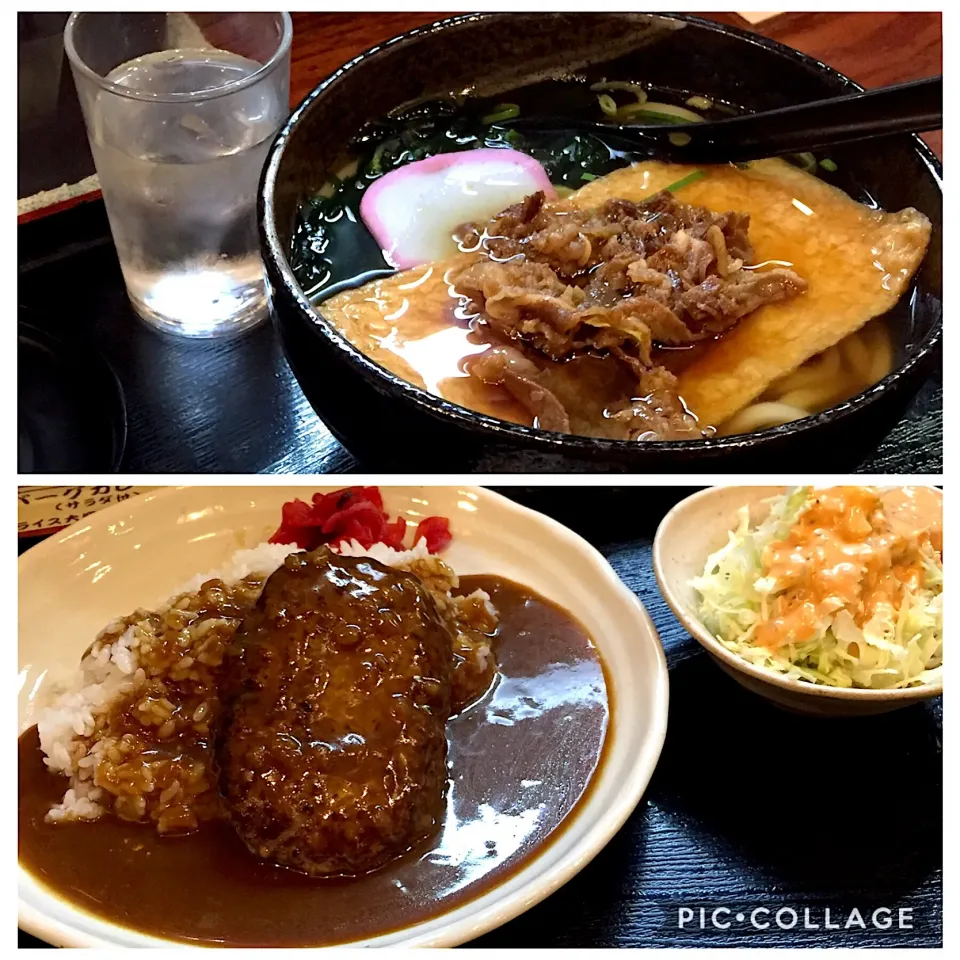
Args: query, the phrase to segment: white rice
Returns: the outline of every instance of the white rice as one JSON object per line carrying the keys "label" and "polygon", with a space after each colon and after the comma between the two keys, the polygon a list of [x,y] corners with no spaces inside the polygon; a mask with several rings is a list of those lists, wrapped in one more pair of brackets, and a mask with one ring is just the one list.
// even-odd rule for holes
{"label": "white rice", "polygon": [[373,544],[370,548],[365,548],[355,540],[344,543],[335,548],[337,552],[344,556],[357,557],[367,556],[389,566],[401,568],[416,560],[430,559],[431,555],[427,547],[425,538],[421,538],[412,548],[402,551],[398,551],[382,543]]}
{"label": "white rice", "polygon": [[[303,549],[295,544],[277,544],[265,542],[254,547],[238,550],[223,567],[197,575],[185,583],[177,593],[196,592],[204,582],[213,579],[222,579],[226,584],[235,583],[249,575],[273,573],[287,556]],[[415,559],[428,559],[431,555],[427,549],[425,538],[421,538],[410,550],[399,551],[379,542],[367,549],[355,540],[340,544],[332,549],[345,556],[356,557],[367,556],[389,566],[402,567]]]}
{"label": "white rice", "polygon": [[245,577],[254,574],[266,574],[271,573],[281,566],[287,556],[302,549],[295,544],[278,544],[263,542],[252,548],[248,548],[237,550],[224,565],[216,569],[195,576],[182,585],[175,593],[191,593],[199,590],[203,583],[213,579],[219,579],[228,584],[236,583]]}
{"label": "white rice", "polygon": [[[94,645],[81,662],[72,683],[65,688],[60,687],[51,705],[40,712],[37,725],[40,744],[49,770],[70,776],[70,786],[60,803],[49,811],[48,820],[95,819],[104,811],[99,802],[103,791],[94,784],[94,775],[102,742],[86,740],[95,732],[97,717],[107,712],[118,698],[129,694],[145,677],[139,665],[137,626],[131,626],[111,645]],[[252,574],[268,575],[281,566],[286,556],[302,549],[297,546],[264,542],[255,547],[239,550],[220,568],[195,576],[175,592],[174,596],[198,591],[204,582],[217,578],[231,585]],[[381,543],[367,549],[356,541],[339,545],[336,552],[353,557],[368,556],[389,566],[403,568],[413,561],[431,558],[425,540],[421,539],[410,550],[398,551]],[[491,651],[485,647],[479,653],[484,662]],[[172,597],[163,601],[161,609],[168,607]],[[492,611],[488,596],[484,593],[483,598]]]}

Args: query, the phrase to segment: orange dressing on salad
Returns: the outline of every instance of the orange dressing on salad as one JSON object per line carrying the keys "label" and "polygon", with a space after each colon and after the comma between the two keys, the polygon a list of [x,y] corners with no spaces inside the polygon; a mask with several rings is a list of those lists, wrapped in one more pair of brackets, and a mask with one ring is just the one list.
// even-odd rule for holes
{"label": "orange dressing on salad", "polygon": [[924,575],[922,548],[927,542],[938,552],[942,550],[942,493],[931,488],[909,487],[884,491],[863,487],[836,487],[817,492],[813,503],[801,514],[785,538],[768,544],[761,559],[765,577],[774,579],[777,589],[784,591],[774,600],[769,617],[757,625],[756,641],[769,649],[813,639],[824,616],[846,609],[861,627],[882,603],[898,607],[906,590],[920,587]]}

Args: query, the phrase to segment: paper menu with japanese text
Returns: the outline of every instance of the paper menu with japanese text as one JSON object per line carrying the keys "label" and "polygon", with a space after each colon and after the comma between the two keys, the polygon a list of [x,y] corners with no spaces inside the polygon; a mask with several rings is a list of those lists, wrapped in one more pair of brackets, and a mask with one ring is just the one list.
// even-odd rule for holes
{"label": "paper menu with japanese text", "polygon": [[74,486],[23,486],[18,489],[18,535],[24,537],[48,535],[103,509],[128,500],[155,488],[129,485]]}

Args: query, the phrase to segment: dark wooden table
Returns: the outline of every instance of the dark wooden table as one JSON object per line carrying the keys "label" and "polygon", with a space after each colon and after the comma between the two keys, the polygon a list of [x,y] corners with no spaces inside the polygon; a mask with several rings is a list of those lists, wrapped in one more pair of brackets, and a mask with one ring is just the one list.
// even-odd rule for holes
{"label": "dark wooden table", "polygon": [[[245,339],[230,343],[179,341],[162,337],[139,322],[128,305],[102,206],[97,201],[20,227],[20,303],[37,308],[48,331],[95,345],[109,360],[122,382],[128,406],[128,440],[121,470],[128,473],[205,472],[254,473],[340,472],[357,468],[356,463],[315,415],[289,370],[272,329],[267,325]],[[939,13],[788,13],[758,26],[757,31],[814,55],[868,86],[912,79],[941,72],[941,18]],[[359,52],[402,31],[440,18],[439,14],[397,12],[370,14],[294,14],[291,97],[295,104],[323,77]],[[929,380],[905,417],[861,468],[869,472],[939,472],[942,464],[942,395],[940,377]],[[22,137],[21,168],[29,164],[31,189],[55,186],[63,181],[59,155],[70,154],[72,175],[87,173],[75,157],[86,151],[67,70],[59,87],[63,122],[51,139],[36,133]],[[708,14],[713,18],[747,28],[736,14]],[[71,150],[63,150],[64,131],[72,131]],[[942,138],[936,133],[928,141],[939,152]],[[46,153],[35,148],[48,142]]]}
{"label": "dark wooden table", "polygon": [[[651,566],[651,540],[662,514],[690,489],[639,489],[633,509],[604,514],[592,508],[611,501],[611,489],[511,488],[500,491],[565,523],[598,547],[654,619],[666,652],[671,679],[668,733],[658,767],[643,800],[623,828],[591,864],[555,894],[520,917],[471,944],[486,947],[654,947],[708,945],[779,946],[942,946],[942,728],[940,701],[873,718],[847,721],[818,720],[785,714],[740,687],[721,672],[676,621],[658,592]],[[758,908],[796,910],[798,929],[758,931],[734,922],[729,930],[677,928],[680,907],[728,908],[732,916]],[[855,907],[867,921],[876,908],[912,909],[914,930],[823,930],[826,908],[842,925]],[[803,930],[804,908],[820,929]],[[44,946],[21,933],[20,946]]]}

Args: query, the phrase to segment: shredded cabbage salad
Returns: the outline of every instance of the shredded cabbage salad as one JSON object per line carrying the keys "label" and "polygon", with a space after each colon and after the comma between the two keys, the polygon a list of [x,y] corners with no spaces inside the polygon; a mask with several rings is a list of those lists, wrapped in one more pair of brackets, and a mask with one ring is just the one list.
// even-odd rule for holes
{"label": "shredded cabbage salad", "polygon": [[769,501],[769,516],[752,529],[747,506],[739,511],[737,528],[730,533],[727,544],[707,558],[703,574],[690,582],[700,597],[699,613],[705,625],[725,647],[751,663],[793,679],[846,688],[892,689],[929,683],[939,677],[942,669],[942,561],[928,542],[922,545],[923,582],[918,590],[905,589],[900,607],[880,603],[871,619],[859,627],[847,609],[822,613],[815,637],[800,643],[788,643],[774,650],[753,641],[758,623],[768,618],[771,603],[780,594],[772,578],[764,577],[761,558],[765,545],[785,538],[801,513],[813,502],[812,487],[799,487]]}

